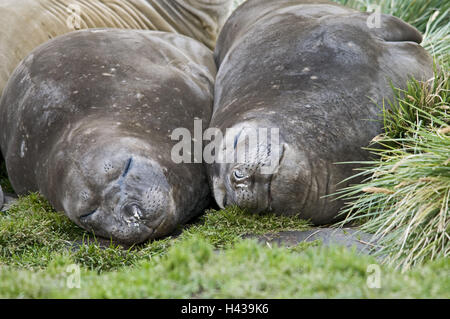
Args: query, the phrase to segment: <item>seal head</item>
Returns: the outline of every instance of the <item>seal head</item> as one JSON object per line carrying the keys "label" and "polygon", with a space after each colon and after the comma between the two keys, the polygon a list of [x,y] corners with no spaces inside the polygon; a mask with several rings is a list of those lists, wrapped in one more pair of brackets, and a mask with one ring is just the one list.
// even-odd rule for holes
{"label": "seal head", "polygon": [[[71,161],[67,161],[68,150],[60,151],[54,156],[51,163],[57,170],[60,178],[57,196],[61,196],[62,208],[75,223],[99,236],[108,238],[112,237],[116,242],[135,243],[142,242],[150,238],[158,237],[167,233],[170,227],[178,222],[175,202],[172,194],[172,190],[161,166],[149,156],[148,143],[135,137],[117,136],[110,129],[98,127],[91,130],[83,139],[89,138],[94,135],[102,141],[93,147],[88,147]],[[108,131],[109,138],[99,138]],[[78,143],[75,138],[71,143]]]}

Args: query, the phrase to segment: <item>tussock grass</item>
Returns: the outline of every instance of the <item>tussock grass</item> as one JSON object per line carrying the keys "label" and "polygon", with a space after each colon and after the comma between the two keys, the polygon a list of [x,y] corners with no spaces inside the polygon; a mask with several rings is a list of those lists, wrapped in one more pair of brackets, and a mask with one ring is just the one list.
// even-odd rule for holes
{"label": "tussock grass", "polygon": [[423,41],[421,45],[429,52],[433,55],[437,63],[439,63],[443,68],[448,70],[450,66],[450,3],[447,2],[445,10],[437,11],[429,18],[423,36]]}
{"label": "tussock grass", "polygon": [[448,72],[438,71],[433,81],[425,83],[412,80],[405,91],[395,89],[396,98],[389,108],[384,110],[385,133],[375,138],[377,147],[368,148],[379,158],[371,162],[359,163],[365,166],[356,176],[362,176],[366,179],[360,184],[350,186],[339,193],[341,198],[345,198],[349,203],[342,213],[347,216],[345,222],[362,221],[361,229],[376,234],[378,241],[377,253],[385,257],[385,262],[403,270],[442,257],[448,257],[450,253],[450,213],[449,209],[450,195],[450,128],[449,85]]}

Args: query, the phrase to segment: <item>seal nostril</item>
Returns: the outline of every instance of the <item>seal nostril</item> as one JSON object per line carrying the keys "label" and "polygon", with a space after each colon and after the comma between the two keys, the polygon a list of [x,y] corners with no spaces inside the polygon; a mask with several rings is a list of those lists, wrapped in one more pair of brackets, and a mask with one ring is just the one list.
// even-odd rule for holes
{"label": "seal nostril", "polygon": [[134,204],[130,204],[125,206],[124,207],[122,211],[122,212],[125,217],[133,217],[137,219],[139,219],[143,217],[143,214],[141,209],[138,205]]}

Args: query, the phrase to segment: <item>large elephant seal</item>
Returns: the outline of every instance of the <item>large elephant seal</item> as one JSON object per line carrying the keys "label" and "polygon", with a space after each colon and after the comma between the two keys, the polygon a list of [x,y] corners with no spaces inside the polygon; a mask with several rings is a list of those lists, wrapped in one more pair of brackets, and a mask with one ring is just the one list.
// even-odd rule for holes
{"label": "large elephant seal", "polygon": [[63,211],[77,224],[101,237],[111,238],[119,243],[132,244],[167,235],[177,226],[202,211],[210,203],[209,189],[203,164],[174,164],[171,158],[172,141],[171,132],[176,128],[193,129],[195,117],[208,122],[212,112],[214,79],[216,71],[212,52],[200,42],[181,35],[162,32],[110,29],[90,29],[71,33],[52,40],[36,49],[17,67],[4,91],[0,104],[0,143],[12,186],[19,195],[32,191],[40,191],[58,211]]}
{"label": "large elephant seal", "polygon": [[232,2],[232,0],[88,0],[0,0],[0,95],[9,77],[21,60],[35,48],[48,40],[78,29],[99,28],[144,29],[170,32],[182,34],[197,39],[213,49],[219,31],[228,16]]}
{"label": "large elephant seal", "polygon": [[[370,154],[363,150],[375,136],[383,131],[380,118],[382,99],[393,99],[391,81],[395,86],[404,88],[410,75],[420,80],[433,77],[433,60],[420,45],[422,35],[415,29],[394,16],[382,15],[379,27],[369,28],[368,15],[325,1],[267,1],[249,0],[237,9],[223,27],[216,46],[216,61],[220,68],[216,79],[214,111],[210,127],[219,129],[236,128],[236,132],[227,133],[221,151],[226,147],[229,133],[235,144],[251,148],[241,162],[208,164],[208,173],[216,200],[220,206],[235,204],[255,212],[270,211],[287,215],[297,215],[318,225],[333,222],[343,203],[327,196],[348,185],[349,181],[338,184],[354,174],[355,165],[339,165],[335,163],[367,160]],[[278,143],[259,143],[252,148],[242,131],[253,129],[253,133],[259,128],[275,131],[279,128]],[[272,170],[262,171],[263,166],[273,166]]]}

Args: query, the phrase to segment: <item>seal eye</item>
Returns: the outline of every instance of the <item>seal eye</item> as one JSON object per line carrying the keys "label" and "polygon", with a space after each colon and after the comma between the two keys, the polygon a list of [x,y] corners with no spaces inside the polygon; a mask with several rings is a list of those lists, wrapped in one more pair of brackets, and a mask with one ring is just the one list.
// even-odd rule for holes
{"label": "seal eye", "polygon": [[246,177],[244,173],[240,170],[234,170],[233,175],[236,180],[241,180],[245,178]]}
{"label": "seal eye", "polygon": [[96,209],[84,215],[80,216],[80,220],[85,220],[89,217],[95,214],[96,212],[97,214],[98,209]]}

